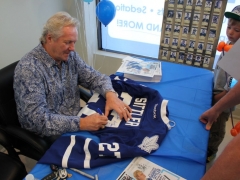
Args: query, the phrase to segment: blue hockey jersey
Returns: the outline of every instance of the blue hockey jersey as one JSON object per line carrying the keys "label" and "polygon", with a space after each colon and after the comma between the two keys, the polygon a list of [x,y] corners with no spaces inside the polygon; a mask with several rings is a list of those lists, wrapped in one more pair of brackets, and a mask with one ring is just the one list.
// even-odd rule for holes
{"label": "blue hockey jersey", "polygon": [[[121,120],[115,111],[111,112],[108,117],[108,123],[105,128],[91,133],[99,137],[100,142],[99,143],[90,138],[76,134],[68,136],[62,136],[54,142],[51,147],[41,159],[39,163],[55,164],[59,166],[71,168],[91,168],[119,161],[126,158],[130,158],[147,155],[158,149],[162,141],[166,135],[169,129],[171,129],[170,122],[168,118],[167,101],[162,98],[158,91],[142,85],[129,79],[119,76],[111,75],[112,83],[115,90],[118,94],[118,97],[132,108],[132,119],[127,122],[125,120]],[[105,98],[95,92],[94,94],[84,108],[79,112],[79,116],[84,117],[96,113],[99,107],[104,113],[105,103]]]}

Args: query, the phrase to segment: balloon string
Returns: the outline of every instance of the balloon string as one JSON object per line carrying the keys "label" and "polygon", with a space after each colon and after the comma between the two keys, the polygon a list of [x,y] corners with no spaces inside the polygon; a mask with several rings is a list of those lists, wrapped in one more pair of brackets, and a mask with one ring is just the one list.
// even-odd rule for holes
{"label": "balloon string", "polygon": [[[89,38],[87,43],[86,41],[87,47],[87,52],[88,50],[90,51],[91,49],[91,53],[88,53],[90,57],[89,58],[89,64],[93,67],[95,67],[95,59],[93,50],[95,50],[93,40],[92,38],[90,42],[90,40]],[[89,3],[87,7],[88,11],[87,9],[88,15],[87,13],[88,17],[86,18],[88,18],[88,22],[92,22],[89,20],[91,20],[90,11],[90,6]],[[88,33],[89,31],[91,35],[90,36],[90,37],[94,37],[94,29],[95,27],[91,28],[89,28]],[[86,27],[85,29],[85,32],[84,33],[86,37]],[[85,14],[86,16],[86,13]]]}
{"label": "balloon string", "polygon": [[[104,50],[106,54],[107,50],[106,52],[107,46],[107,39],[108,39],[106,35],[105,40],[105,48],[102,48],[103,52]],[[103,57],[103,61],[101,62],[105,62],[104,61],[106,58],[105,54]],[[102,67],[102,65],[99,69],[98,67],[98,72]],[[102,28],[106,28],[108,28],[104,26],[104,27],[103,26],[102,24]],[[105,63],[101,63],[103,64]]]}
{"label": "balloon string", "polygon": [[[84,62],[85,61],[87,60],[89,65],[93,67],[95,67],[96,59],[97,56],[96,56],[94,51],[96,50],[94,42],[94,40],[90,39],[89,38],[87,43],[86,38],[87,40],[86,33],[86,27],[84,24],[86,18],[83,18],[87,16],[88,22],[92,22],[90,21],[91,17],[91,5],[95,5],[93,4],[87,4],[88,7],[86,9],[86,7],[84,8],[84,2],[82,1],[80,1],[80,6],[79,8],[79,4],[77,0],[75,0],[75,4],[77,17],[79,19],[81,31],[83,31],[83,33],[79,32],[80,46],[83,47],[83,46],[88,50],[86,51],[88,59],[86,59],[84,51],[82,54]],[[88,27],[88,32],[90,37],[94,37],[96,32],[95,30],[98,30],[99,26],[98,18],[97,17],[95,13],[96,21],[95,27],[89,28]],[[104,61],[106,58],[106,57],[104,54],[102,59],[103,63]],[[107,35],[105,43],[106,42],[105,47],[107,47]],[[106,48],[101,49],[106,52]],[[102,66],[97,69],[98,70],[99,70],[103,67]],[[107,26],[103,27],[103,24],[102,27],[103,28],[108,28],[106,27]],[[89,50],[92,53],[87,53]],[[99,8],[97,12],[99,13]],[[92,40],[91,42],[89,41]],[[87,9],[89,10],[86,10]],[[96,11],[95,12],[96,14]]]}
{"label": "balloon string", "polygon": [[[96,7],[97,11],[95,11],[96,15],[95,13],[96,19],[96,29],[97,31],[99,27],[100,29],[99,25],[100,23],[100,27],[101,26],[100,22],[97,17],[97,13],[98,15],[100,13],[100,9]],[[104,61],[106,57],[107,56],[103,55],[103,61],[101,62],[104,62]],[[103,67],[101,66],[97,69],[97,71],[101,71],[99,70]],[[96,61],[96,54],[94,57],[94,61]],[[105,51],[103,48],[101,49],[104,51]],[[102,1],[97,2],[99,3]],[[104,28],[103,25],[102,27]],[[101,63],[103,64],[105,63]]]}
{"label": "balloon string", "polygon": [[[84,31],[82,39],[80,39],[80,41],[84,41],[84,46],[86,50],[88,49],[88,44],[86,34],[86,23],[84,23],[85,21],[85,17],[84,19],[85,15],[84,11],[85,7],[84,9],[84,3],[83,1],[79,1],[81,2],[81,20],[83,23],[82,28],[83,26],[83,33]],[[87,55],[86,54],[87,58],[83,60],[85,61],[87,60],[89,65],[93,66],[92,60],[90,57],[89,59],[88,52],[89,51],[86,51]],[[84,51],[83,54],[85,54]],[[89,8],[89,5],[88,6]]]}
{"label": "balloon string", "polygon": [[[82,17],[84,16],[79,12],[84,12],[83,11],[83,10],[82,6],[83,7],[82,1],[80,1],[81,5],[81,9],[82,11],[80,11],[80,10],[77,0],[75,0],[75,4],[76,8],[77,18],[79,19],[80,25],[79,30],[80,31],[80,28],[83,27],[84,34],[86,35],[84,25],[81,26],[81,23],[84,22]],[[82,37],[82,33],[80,32],[79,31],[79,35],[80,43],[81,47],[83,47],[84,44],[85,45],[85,47],[86,47],[86,41],[84,39],[84,37]],[[82,56],[84,61],[86,61],[85,53],[84,53],[80,56]],[[85,41],[85,43],[85,44],[82,43],[84,43]]]}

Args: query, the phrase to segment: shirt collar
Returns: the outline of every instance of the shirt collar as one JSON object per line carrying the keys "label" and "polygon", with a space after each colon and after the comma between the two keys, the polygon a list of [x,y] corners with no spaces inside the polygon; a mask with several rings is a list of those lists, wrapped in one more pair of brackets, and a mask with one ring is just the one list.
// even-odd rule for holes
{"label": "shirt collar", "polygon": [[[35,48],[40,52],[41,60],[42,62],[48,66],[46,67],[50,67],[48,68],[55,66],[57,66],[57,64],[55,60],[50,56],[44,48],[42,44],[41,43]],[[63,62],[63,64],[67,63],[68,62]]]}

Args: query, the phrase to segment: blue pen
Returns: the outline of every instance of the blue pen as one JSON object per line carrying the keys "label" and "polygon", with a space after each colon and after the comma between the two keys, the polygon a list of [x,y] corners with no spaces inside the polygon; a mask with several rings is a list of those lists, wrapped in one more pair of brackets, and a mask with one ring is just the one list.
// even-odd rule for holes
{"label": "blue pen", "polygon": [[103,115],[102,111],[98,108],[97,107],[97,112],[101,115]]}

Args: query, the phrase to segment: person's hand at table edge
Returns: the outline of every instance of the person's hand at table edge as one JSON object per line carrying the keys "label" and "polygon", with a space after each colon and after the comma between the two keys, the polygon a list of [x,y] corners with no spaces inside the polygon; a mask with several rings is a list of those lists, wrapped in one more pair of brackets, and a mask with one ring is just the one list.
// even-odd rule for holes
{"label": "person's hand at table edge", "polygon": [[217,119],[220,113],[212,107],[213,108],[211,108],[203,113],[200,117],[199,119],[202,123],[206,124],[206,130],[210,130],[213,123],[216,122]]}

